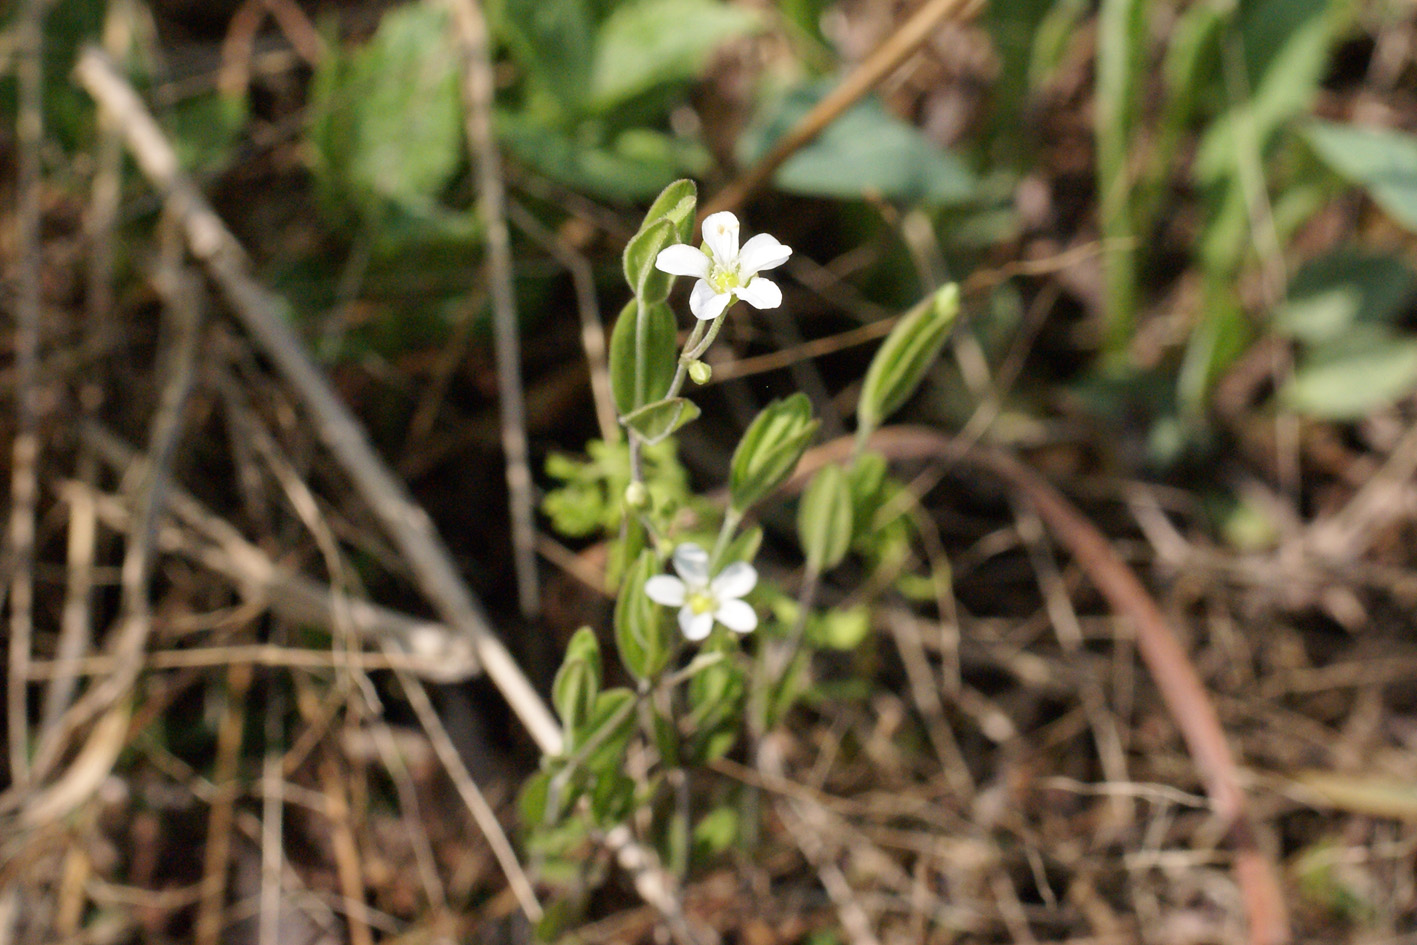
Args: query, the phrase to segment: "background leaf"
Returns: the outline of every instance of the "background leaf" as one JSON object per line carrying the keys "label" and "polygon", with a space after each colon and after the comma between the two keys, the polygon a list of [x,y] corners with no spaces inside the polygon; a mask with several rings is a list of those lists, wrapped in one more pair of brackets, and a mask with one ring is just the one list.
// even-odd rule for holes
{"label": "background leaf", "polygon": [[594,44],[591,13],[584,0],[502,0],[498,6],[498,33],[533,80],[549,90],[568,111],[578,110],[587,94]]}
{"label": "background leaf", "polygon": [[710,54],[724,42],[754,30],[761,22],[756,12],[741,6],[728,5],[712,0],[630,0],[617,6],[600,28],[590,82],[592,106],[602,112],[664,85],[698,77]]}
{"label": "background leaf", "polygon": [[[815,140],[794,154],[778,171],[773,182],[785,191],[855,200],[870,192],[892,200],[955,203],[973,198],[979,186],[972,172],[956,156],[932,143],[913,127],[892,116],[876,97],[867,97],[844,113]],[[816,82],[801,86],[785,97],[763,122],[743,136],[738,145],[739,159],[746,165],[754,163],[826,93],[830,85]]]}
{"label": "background leaf", "polygon": [[327,176],[326,186],[355,200],[366,217],[379,216],[381,200],[418,207],[436,201],[462,162],[462,110],[458,82],[458,67],[445,12],[434,5],[416,3],[387,12],[372,40],[346,60],[330,55],[316,79],[310,142],[318,154],[317,172]]}
{"label": "background leaf", "polygon": [[1314,120],[1305,127],[1304,134],[1318,156],[1335,172],[1367,190],[1373,200],[1399,223],[1410,230],[1417,231],[1417,136],[1388,129],[1358,127]]}
{"label": "background leaf", "polygon": [[1283,401],[1293,409],[1312,417],[1335,420],[1349,420],[1361,418],[1374,409],[1388,405],[1417,389],[1417,339],[1394,337],[1390,331],[1374,326],[1364,330],[1353,330],[1340,339],[1330,342],[1303,360],[1282,392]]}

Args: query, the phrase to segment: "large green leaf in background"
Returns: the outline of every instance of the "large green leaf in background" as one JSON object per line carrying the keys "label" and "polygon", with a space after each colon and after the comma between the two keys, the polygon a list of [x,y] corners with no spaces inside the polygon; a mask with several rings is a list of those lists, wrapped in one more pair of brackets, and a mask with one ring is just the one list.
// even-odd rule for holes
{"label": "large green leaf in background", "polygon": [[1304,134],[1321,160],[1341,176],[1366,189],[1376,203],[1404,227],[1417,232],[1417,136],[1389,129],[1359,127],[1314,120],[1304,128]]}
{"label": "large green leaf in background", "polygon": [[[977,182],[973,174],[955,155],[930,142],[912,126],[892,116],[878,99],[870,96],[846,111],[817,138],[784,163],[774,178],[775,185],[786,191],[845,199],[860,199],[866,192],[908,202],[955,203],[967,200],[977,193]],[[829,87],[820,82],[799,87],[784,99],[767,120],[748,132],[739,142],[740,160],[752,165],[816,103]]]}
{"label": "large green leaf in background", "polygon": [[497,30],[525,71],[537,82],[549,89],[568,110],[575,111],[586,97],[592,60],[593,40],[591,13],[584,0],[502,0],[497,9]]}
{"label": "large green leaf in background", "polygon": [[754,30],[761,22],[757,12],[741,6],[732,6],[713,0],[632,0],[616,7],[599,29],[591,73],[591,104],[597,111],[605,111],[664,84],[689,80],[698,76],[712,52],[724,42]]}
{"label": "large green leaf in background", "polygon": [[322,197],[336,208],[349,205],[368,222],[383,217],[388,203],[425,216],[459,168],[462,158],[462,112],[458,81],[458,62],[445,12],[431,4],[413,3],[388,12],[372,40],[348,57],[330,55],[315,77],[312,95],[312,122],[308,138]]}
{"label": "large green leaf in background", "polygon": [[700,176],[709,163],[709,156],[697,142],[680,139],[648,128],[629,128],[609,141],[602,140],[597,122],[584,122],[577,133],[559,131],[528,115],[502,114],[498,121],[498,136],[514,156],[549,177],[577,191],[607,200],[634,201],[650,199],[672,180],[683,175]]}
{"label": "large green leaf in background", "polygon": [[1357,326],[1344,336],[1317,347],[1302,359],[1291,380],[1282,391],[1282,398],[1288,407],[1309,416],[1335,420],[1357,420],[1410,394],[1417,386],[1417,337],[1397,337],[1380,326]]}
{"label": "large green leaf in background", "polygon": [[1308,262],[1291,280],[1287,302],[1273,315],[1275,330],[1296,340],[1301,347],[1295,372],[1280,394],[1285,405],[1306,415],[1323,419],[1352,420],[1392,404],[1417,389],[1417,337],[1399,330],[1394,323],[1407,309],[1417,288],[1417,276],[1399,259],[1344,249]]}
{"label": "large green leaf in background", "polygon": [[1196,160],[1195,171],[1199,179],[1210,184],[1222,178],[1238,178],[1237,166],[1247,158],[1245,151],[1249,146],[1264,152],[1284,123],[1307,110],[1322,78],[1335,25],[1335,15],[1326,0],[1248,0],[1241,5],[1231,31],[1222,38],[1222,58],[1239,59],[1244,69],[1244,76],[1224,72],[1231,106],[1204,134]]}
{"label": "large green leaf in background", "polygon": [[1274,314],[1272,322],[1278,332],[1308,345],[1317,345],[1340,339],[1357,325],[1390,323],[1404,311],[1417,289],[1417,275],[1396,257],[1366,253],[1346,248],[1309,261],[1290,280],[1287,300]]}

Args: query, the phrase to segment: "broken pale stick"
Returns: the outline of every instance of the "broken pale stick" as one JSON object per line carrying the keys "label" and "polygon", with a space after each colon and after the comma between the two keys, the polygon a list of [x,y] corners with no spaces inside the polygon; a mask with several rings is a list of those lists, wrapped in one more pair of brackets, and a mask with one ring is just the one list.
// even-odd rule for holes
{"label": "broken pale stick", "polygon": [[[330,627],[333,620],[334,592],[324,584],[287,570],[243,537],[235,527],[209,510],[183,489],[170,486],[166,514],[196,535],[199,540],[185,540],[170,530],[159,531],[158,544],[166,552],[179,554],[229,579],[244,599],[263,601],[283,617],[294,622]],[[353,599],[346,602],[351,626],[361,637],[421,660],[418,674],[435,682],[449,683],[475,676],[478,665],[469,643],[437,622],[415,618],[363,600]],[[102,461],[111,468],[122,469],[139,459],[138,452],[98,425],[86,425],[81,434]],[[99,500],[96,511],[109,527],[126,531],[133,510]],[[72,484],[70,490],[83,489],[80,484]]]}

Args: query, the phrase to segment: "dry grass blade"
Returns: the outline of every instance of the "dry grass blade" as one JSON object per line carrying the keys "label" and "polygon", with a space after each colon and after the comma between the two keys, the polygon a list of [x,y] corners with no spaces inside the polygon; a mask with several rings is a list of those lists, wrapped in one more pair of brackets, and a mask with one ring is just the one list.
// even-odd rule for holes
{"label": "dry grass blade", "polygon": [[581,336],[589,370],[598,426],[603,440],[608,443],[619,439],[620,429],[613,400],[608,368],[608,351],[604,326],[596,296],[594,271],[588,259],[565,240],[552,232],[524,207],[512,200],[508,205],[509,215],[518,228],[546,249],[571,275],[581,322]]}
{"label": "dry grass blade", "polygon": [[30,775],[27,673],[31,650],[38,457],[38,372],[42,302],[40,275],[41,256],[40,229],[41,150],[43,134],[43,20],[47,4],[42,0],[24,0],[15,29],[19,91],[17,139],[18,182],[17,247],[19,259],[19,280],[15,350],[17,380],[15,433],[11,449],[11,504],[8,533],[9,550],[13,558],[9,623],[7,708],[10,779],[17,784],[26,781]]}
{"label": "dry grass blade", "polygon": [[494,85],[487,26],[479,0],[449,0],[459,43],[463,52],[466,131],[478,178],[480,211],[484,227],[491,287],[503,448],[511,507],[513,550],[521,614],[530,619],[541,610],[536,558],[533,484],[529,469],[524,397],[521,373],[519,332],[512,279],[512,264],[499,156],[492,128]]}
{"label": "dry grass blade", "polygon": [[422,683],[410,674],[400,673],[400,680],[407,699],[424,728],[438,757],[496,857],[525,915],[533,923],[541,920],[543,911],[530,882],[493,810],[460,758]]}
{"label": "dry grass blade", "polygon": [[[175,329],[170,374],[162,388],[157,414],[153,418],[147,462],[138,469],[134,517],[121,570],[122,600],[120,621],[106,647],[117,660],[113,671],[95,685],[59,719],[36,752],[34,771],[38,777],[53,768],[67,740],[92,718],[104,712],[107,716],[90,739],[90,743],[118,719],[125,730],[132,707],[126,703],[141,670],[143,655],[152,626],[148,587],[155,546],[155,536],[170,477],[170,463],[179,441],[184,409],[192,386],[201,318],[200,287],[180,269],[180,243],[176,243],[158,280],[167,297],[169,316]],[[104,757],[100,749],[87,757]],[[91,789],[96,789],[101,778],[92,780]],[[109,760],[110,765],[118,758],[115,750]],[[75,806],[85,798],[72,797]]]}
{"label": "dry grass blade", "polygon": [[[825,840],[832,833],[822,810],[798,798],[784,797],[779,802],[779,811],[789,832],[805,857],[817,871],[818,877],[837,910],[843,929],[852,945],[880,945],[869,918],[828,848]],[[776,780],[785,780],[782,755],[774,737],[764,738],[759,746],[758,763],[764,776]]]}
{"label": "dry grass blade", "polygon": [[245,706],[252,679],[251,665],[234,664],[228,667],[226,675],[226,698],[218,728],[215,767],[213,777],[215,792],[209,815],[201,887],[202,893],[194,934],[196,945],[219,945],[224,924],[224,908],[228,875],[228,861],[231,853],[234,806],[237,798],[237,778],[242,736],[246,718]]}

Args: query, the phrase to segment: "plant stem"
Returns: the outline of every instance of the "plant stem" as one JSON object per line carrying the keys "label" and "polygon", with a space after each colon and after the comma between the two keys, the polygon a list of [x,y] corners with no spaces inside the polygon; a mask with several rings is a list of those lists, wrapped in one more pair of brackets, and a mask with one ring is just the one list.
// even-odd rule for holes
{"label": "plant stem", "polygon": [[685,343],[684,352],[680,355],[676,372],[666,399],[677,396],[687,376],[688,364],[704,354],[716,338],[723,324],[728,309],[718,317],[709,322],[699,321]]}
{"label": "plant stem", "polygon": [[730,505],[726,510],[716,542],[710,557],[709,567],[710,573],[716,572],[733,533],[742,522],[742,513]]}

